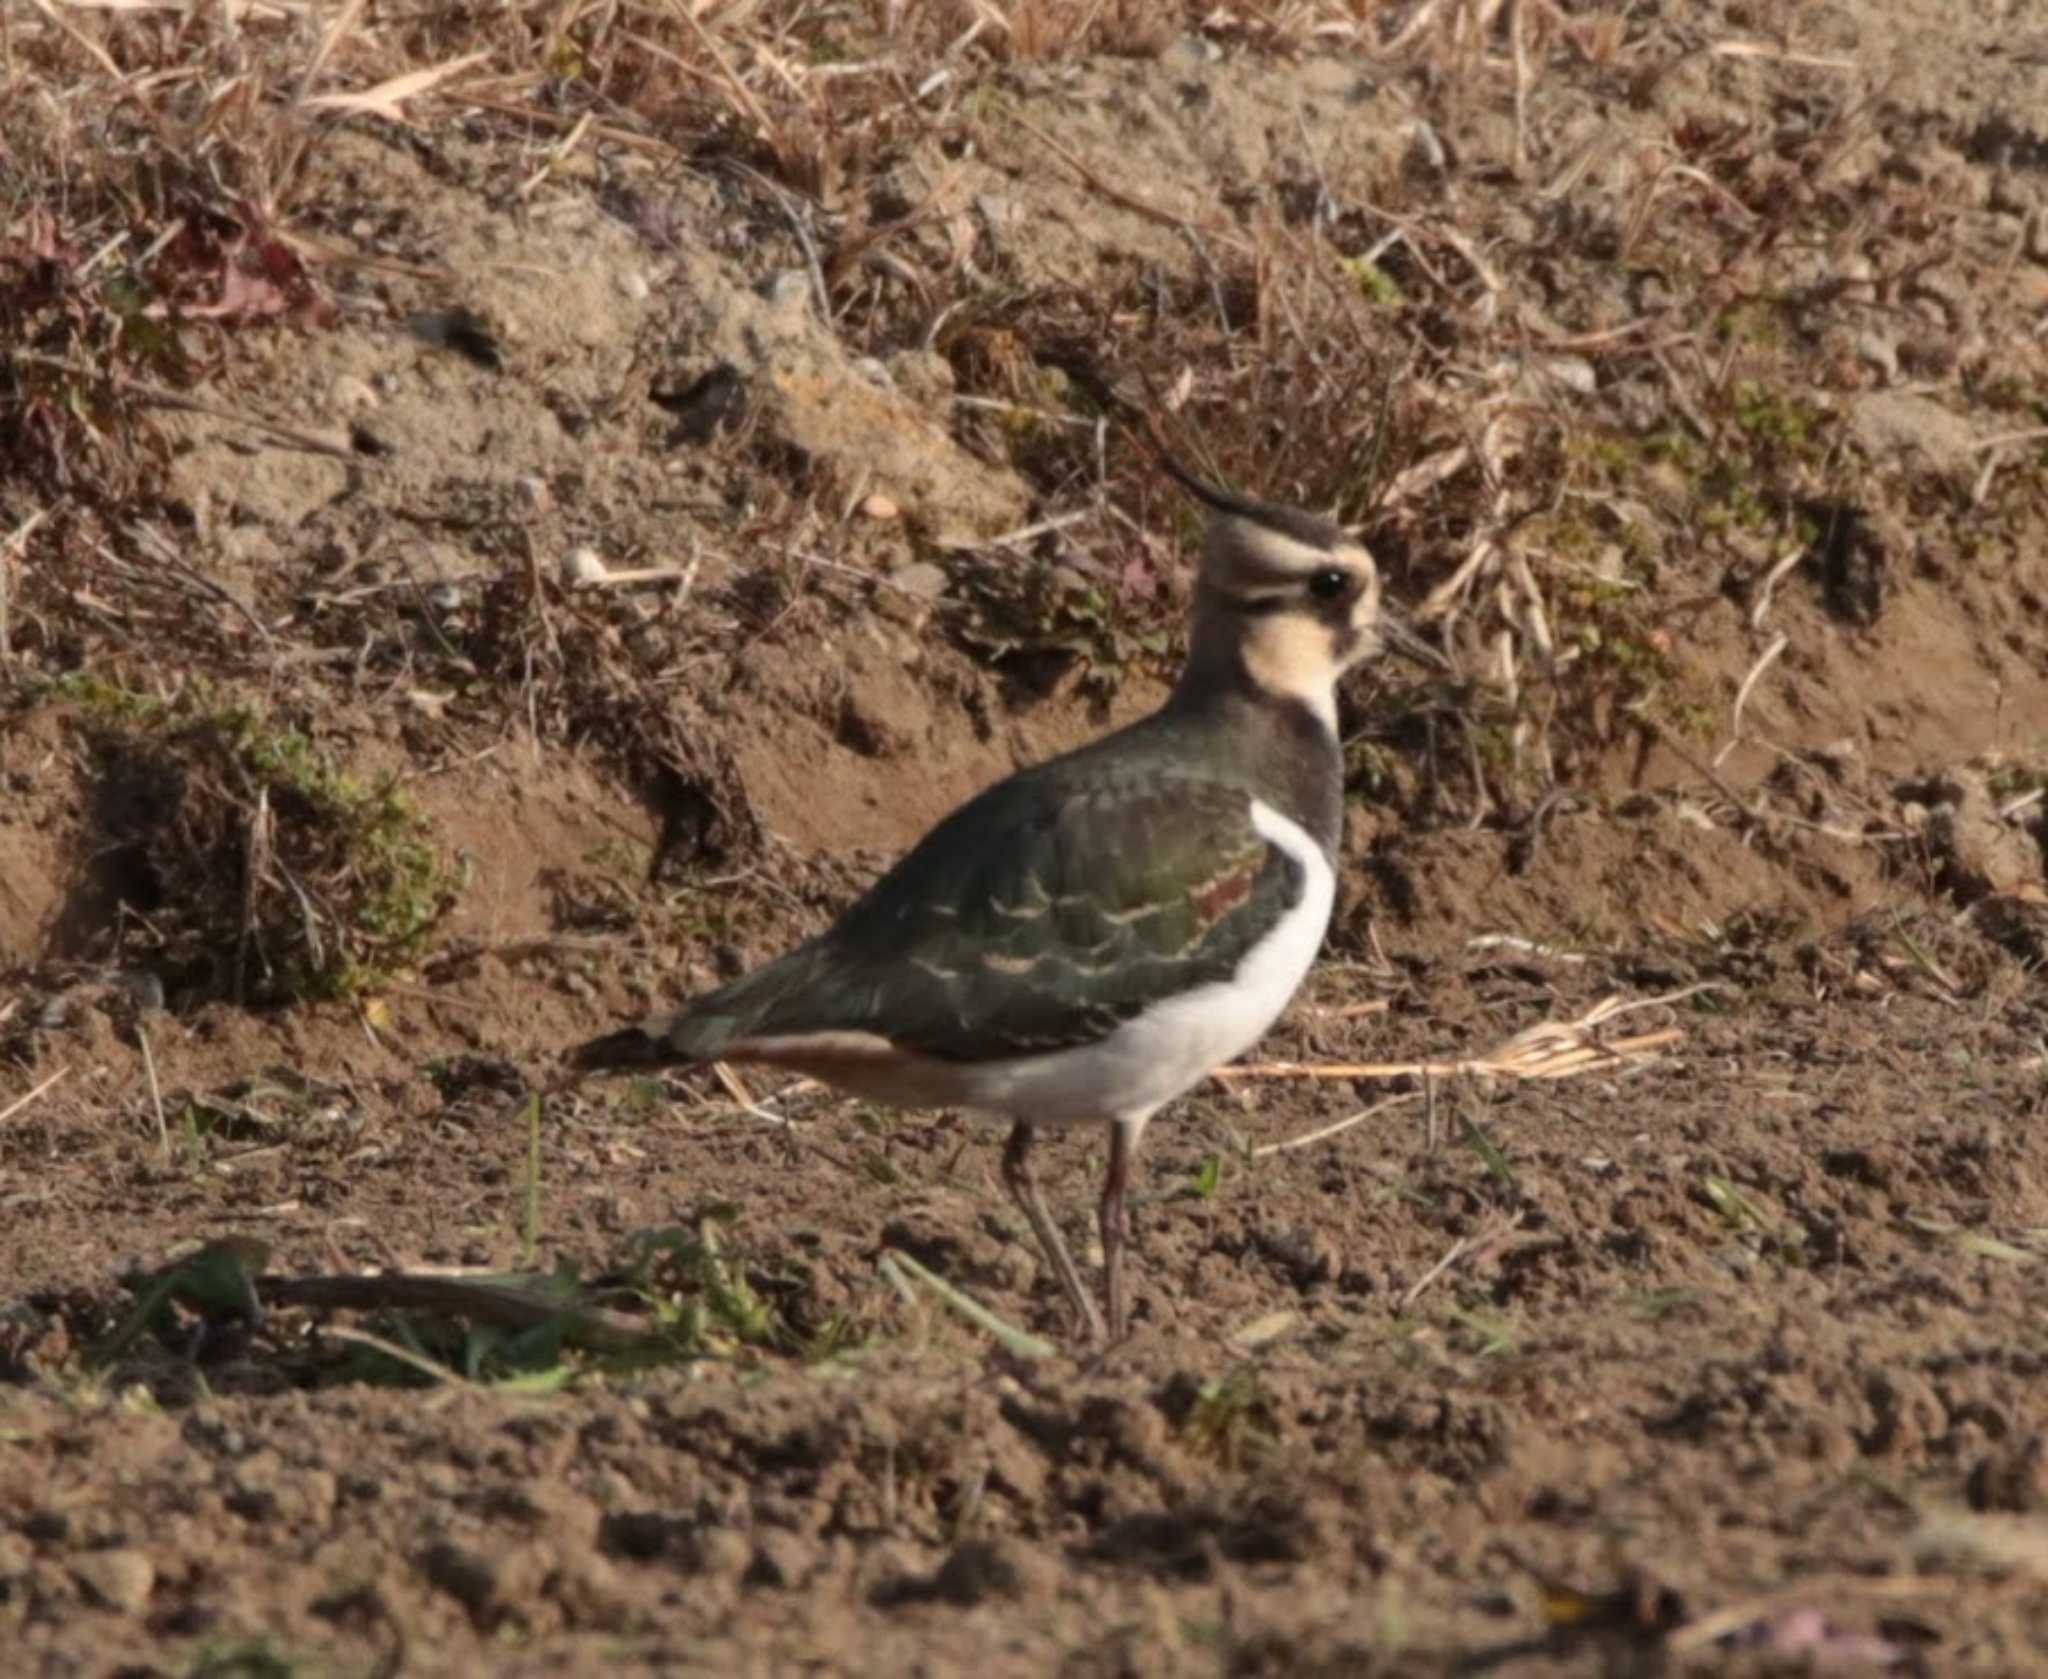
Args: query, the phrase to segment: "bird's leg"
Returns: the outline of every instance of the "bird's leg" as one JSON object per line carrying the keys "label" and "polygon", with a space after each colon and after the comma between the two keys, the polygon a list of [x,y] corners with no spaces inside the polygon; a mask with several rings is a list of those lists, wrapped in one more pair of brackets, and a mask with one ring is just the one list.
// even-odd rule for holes
{"label": "bird's leg", "polygon": [[1003,1153],[1002,1170],[1005,1185],[1031,1225],[1040,1247],[1080,1318],[1084,1340],[1099,1341],[1102,1337],[1102,1323],[1093,1299],[1083,1285],[1078,1272],[1048,1212],[1027,1155],[1034,1138],[1033,1126],[1020,1120],[1014,1124]]}
{"label": "bird's leg", "polygon": [[1100,1233],[1105,1265],[1104,1286],[1108,1340],[1113,1344],[1124,1339],[1126,1324],[1122,1284],[1122,1254],[1125,1230],[1124,1197],[1143,1122],[1119,1121],[1112,1128],[1111,1151],[1099,1209]]}

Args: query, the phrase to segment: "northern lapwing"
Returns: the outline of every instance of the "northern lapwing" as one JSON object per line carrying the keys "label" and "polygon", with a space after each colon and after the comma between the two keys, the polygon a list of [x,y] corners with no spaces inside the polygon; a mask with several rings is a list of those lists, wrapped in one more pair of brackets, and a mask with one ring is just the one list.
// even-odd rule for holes
{"label": "northern lapwing", "polygon": [[570,1051],[571,1068],[585,1071],[724,1062],[773,1064],[891,1106],[968,1108],[1011,1121],[1002,1176],[1091,1340],[1105,1325],[1049,1213],[1029,1161],[1037,1127],[1098,1123],[1112,1128],[1099,1214],[1108,1336],[1124,1336],[1124,1199],[1141,1133],[1155,1112],[1250,1047],[1278,1017],[1310,969],[1332,914],[1344,791],[1335,694],[1340,676],[1391,642],[1432,658],[1385,614],[1373,556],[1334,522],[1218,492],[1168,459],[1163,464],[1211,513],[1193,596],[1187,664],[1165,705],[1142,721],[994,785],[944,819],[823,934],[663,1019],[614,1033]]}

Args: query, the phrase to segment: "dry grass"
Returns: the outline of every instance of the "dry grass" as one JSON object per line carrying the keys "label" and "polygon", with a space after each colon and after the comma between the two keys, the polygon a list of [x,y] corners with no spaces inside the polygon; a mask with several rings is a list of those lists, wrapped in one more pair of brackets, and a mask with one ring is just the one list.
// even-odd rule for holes
{"label": "dry grass", "polygon": [[[1829,409],[1791,378],[1843,285],[1910,295],[1911,269],[1862,277],[1871,241],[1939,238],[1950,210],[1930,187],[1857,175],[1873,102],[1838,65],[1793,43],[1708,42],[1715,64],[1797,66],[1819,113],[1795,142],[1675,110],[1657,143],[1559,156],[1528,133],[1530,88],[1565,72],[1640,106],[1696,59],[1620,10],[1482,0],[1269,0],[1163,11],[1128,0],[881,0],[709,6],[574,4],[387,14],[364,3],[74,6],[39,0],[0,35],[0,137],[12,164],[0,211],[0,333],[19,349],[0,373],[0,668],[19,695],[79,667],[159,657],[167,634],[197,666],[283,688],[319,680],[323,651],[271,628],[289,615],[163,563],[159,411],[232,364],[238,338],[324,330],[344,278],[371,262],[334,215],[321,171],[341,130],[491,136],[515,162],[511,196],[599,191],[651,241],[663,237],[658,200],[632,184],[673,170],[714,172],[732,188],[758,251],[809,273],[820,311],[855,354],[927,345],[952,368],[954,435],[1024,473],[1054,521],[991,563],[958,559],[968,598],[947,622],[986,658],[1052,650],[1106,673],[1170,660],[1180,612],[1169,548],[1150,533],[1184,518],[1137,450],[1120,447],[1088,374],[1147,406],[1196,465],[1266,496],[1324,507],[1362,525],[1403,597],[1455,658],[1457,681],[1385,690],[1354,726],[1362,765],[1387,744],[1426,758],[1433,815],[1517,829],[1602,754],[1663,741],[1701,747],[1754,730],[1755,689],[1798,656],[1797,630],[1768,614],[1789,566],[1826,561],[1860,486]],[[1322,158],[1305,129],[1268,180],[1191,218],[1009,109],[1015,78],[1095,55],[1155,55],[1184,33],[1237,53],[1347,53],[1400,94],[1408,149],[1395,160]],[[746,847],[756,835],[728,764],[704,758],[669,719],[674,659],[634,655],[621,591],[564,592],[531,561],[491,580],[473,628],[391,657],[457,656],[478,668],[502,733],[593,742],[645,784],[667,776]],[[1028,283],[980,233],[952,158],[989,151],[1064,177],[1112,211],[1171,228],[1190,253],[1177,270],[1126,262],[1062,287]],[[804,561],[846,490],[764,439],[729,442],[772,484],[733,547],[790,557],[718,619],[673,597],[655,615],[695,646],[773,626],[805,596],[860,596],[868,583]],[[1750,679],[1733,692],[1677,655],[1702,606],[1729,592],[1752,600]],[[1457,166],[1432,91],[1453,83],[1509,119],[1505,188]],[[1929,363],[1983,356],[1960,326],[1919,348]],[[1728,819],[1755,826],[1763,795],[1743,795]],[[293,428],[249,404],[241,416],[277,435]],[[168,592],[205,610],[154,611]]]}

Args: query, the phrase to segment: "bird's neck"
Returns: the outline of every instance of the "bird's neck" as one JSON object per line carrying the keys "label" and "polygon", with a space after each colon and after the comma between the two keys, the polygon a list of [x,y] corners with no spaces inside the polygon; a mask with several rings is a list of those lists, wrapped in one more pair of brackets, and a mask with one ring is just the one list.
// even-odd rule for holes
{"label": "bird's neck", "polygon": [[1274,807],[1310,831],[1333,859],[1340,835],[1342,810],[1342,757],[1336,732],[1334,682],[1309,677],[1301,651],[1260,636],[1242,634],[1242,623],[1198,611],[1193,624],[1188,661],[1161,718],[1199,738],[1202,751]]}
{"label": "bird's neck", "polygon": [[1198,602],[1191,624],[1188,660],[1175,694],[1191,699],[1234,693],[1267,704],[1300,706],[1319,719],[1333,739],[1336,733],[1335,672],[1331,661],[1329,631],[1309,619],[1285,615],[1251,618]]}

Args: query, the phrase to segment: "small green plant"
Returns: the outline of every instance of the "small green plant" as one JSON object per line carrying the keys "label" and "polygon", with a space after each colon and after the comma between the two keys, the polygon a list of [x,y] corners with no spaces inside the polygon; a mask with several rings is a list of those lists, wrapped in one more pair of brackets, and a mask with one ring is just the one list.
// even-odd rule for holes
{"label": "small green plant", "polygon": [[1505,1192],[1512,1196],[1520,1192],[1513,1169],[1505,1155],[1481,1127],[1467,1115],[1460,1115],[1461,1138],[1479,1159],[1488,1173]]}
{"label": "small green plant", "polygon": [[1202,1383],[1182,1423],[1183,1436],[1192,1450],[1229,1468],[1239,1468],[1249,1456],[1276,1439],[1271,1412],[1253,1367],[1244,1364],[1221,1377]]}
{"label": "small green plant", "polygon": [[197,1654],[187,1672],[187,1679],[293,1679],[305,1671],[294,1659],[281,1653],[265,1639],[207,1644]]}
{"label": "small green plant", "polygon": [[1782,445],[1795,452],[1804,448],[1812,439],[1819,418],[1814,411],[1753,381],[1744,381],[1735,386],[1734,397],[1736,419],[1743,430],[1761,442]]}
{"label": "small green plant", "polygon": [[302,733],[262,711],[194,685],[167,699],[133,692],[88,677],[58,683],[56,692],[79,705],[81,726],[99,771],[94,814],[101,830],[104,883],[126,912],[119,933],[129,953],[140,944],[172,993],[270,1005],[373,991],[416,959],[456,893],[457,875],[440,857],[427,822],[393,778],[366,781],[339,768]]}
{"label": "small green plant", "polygon": [[1509,1315],[1489,1308],[1453,1306],[1446,1310],[1446,1320],[1458,1331],[1465,1347],[1481,1358],[1498,1357],[1512,1354],[1517,1348],[1517,1328]]}
{"label": "small green plant", "polygon": [[1344,259],[1339,265],[1357,287],[1360,294],[1367,302],[1380,307],[1397,307],[1407,301],[1399,285],[1381,266],[1361,258]]}
{"label": "small green plant", "polygon": [[783,1327],[772,1305],[755,1291],[744,1269],[726,1256],[719,1227],[730,1220],[729,1209],[713,1209],[702,1216],[694,1230],[677,1226],[641,1232],[632,1239],[628,1271],[633,1283],[650,1302],[673,1344],[693,1351],[728,1352],[743,1347],[770,1347],[784,1340]]}
{"label": "small green plant", "polygon": [[1806,1231],[1774,1215],[1766,1206],[1725,1177],[1709,1172],[1702,1174],[1700,1185],[1701,1196],[1716,1213],[1733,1236],[1760,1254],[1786,1261],[1797,1261],[1805,1249]]}
{"label": "small green plant", "polygon": [[1155,593],[1148,592],[1149,582],[1116,584],[1086,577],[1063,565],[1036,561],[1027,564],[972,568],[962,582],[973,617],[963,629],[964,638],[994,660],[1017,654],[1065,654],[1079,658],[1090,671],[1114,675],[1136,661],[1166,657],[1176,624],[1174,611]]}

